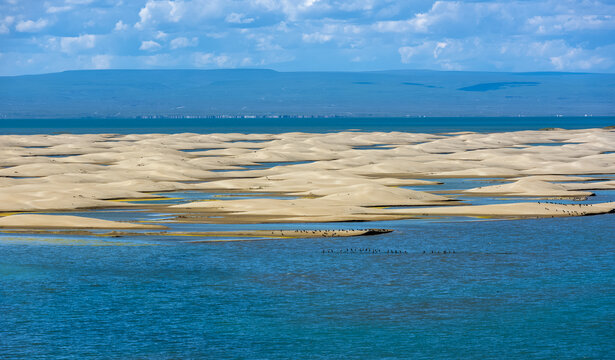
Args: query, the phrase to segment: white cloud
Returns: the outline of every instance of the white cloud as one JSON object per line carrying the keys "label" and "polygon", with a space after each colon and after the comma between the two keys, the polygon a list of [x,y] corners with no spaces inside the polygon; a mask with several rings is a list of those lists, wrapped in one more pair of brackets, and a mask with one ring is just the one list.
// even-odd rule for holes
{"label": "white cloud", "polygon": [[401,57],[401,62],[406,64],[410,63],[412,57],[416,55],[418,51],[418,47],[414,46],[405,46],[399,48],[398,51]]}
{"label": "white cloud", "polygon": [[594,56],[589,55],[582,49],[575,48],[562,55],[558,56],[550,57],[550,61],[557,70],[572,71],[579,70],[583,70],[583,71],[600,69],[612,64],[612,60],[602,57],[594,55]]}
{"label": "white cloud", "polygon": [[161,46],[158,42],[151,40],[147,40],[149,41],[142,41],[142,42],[139,48],[140,50],[149,51],[155,51],[161,48]]}
{"label": "white cloud", "polygon": [[586,30],[615,29],[615,17],[611,15],[595,15],[559,14],[552,16],[535,16],[527,20],[526,24],[529,31],[532,31],[542,35],[549,34],[560,34],[573,31]]}
{"label": "white cloud", "polygon": [[428,32],[433,25],[445,20],[450,23],[458,20],[462,9],[461,8],[462,4],[458,2],[436,1],[427,13],[416,13],[413,18],[404,20],[379,21],[374,26],[375,30],[381,32],[409,32],[424,33]]}
{"label": "white cloud", "polygon": [[502,54],[508,57],[513,56],[519,58],[527,58],[529,54],[536,64],[541,67],[559,71],[593,71],[605,69],[613,66],[614,60],[606,54],[612,53],[613,49],[607,49],[597,48],[592,50],[583,48],[579,46],[572,46],[568,44],[563,40],[552,40],[514,43],[503,46],[501,50]]}
{"label": "white cloud", "polygon": [[233,12],[228,15],[225,19],[225,21],[229,23],[240,24],[248,24],[254,22],[254,18],[250,18],[245,16],[247,15],[241,13],[237,13]]}
{"label": "white cloud", "polygon": [[[68,53],[73,53],[81,50],[94,48],[96,41],[96,35],[89,34],[86,34],[75,37],[59,37],[59,47],[61,52]],[[52,38],[51,41],[57,43],[58,39],[56,38]]]}
{"label": "white cloud", "polygon": [[138,29],[142,29],[149,24],[155,24],[167,21],[176,23],[181,20],[186,10],[185,3],[182,1],[154,1],[150,0],[146,4],[139,12],[140,21],[134,25]]}
{"label": "white cloud", "polygon": [[433,55],[434,59],[437,59],[440,54],[444,48],[445,49],[448,45],[448,43],[446,42],[437,42],[437,43],[433,51]]}
{"label": "white cloud", "polygon": [[332,35],[328,34],[324,34],[319,32],[314,32],[316,33],[306,34],[305,33],[302,35],[302,39],[304,42],[311,43],[324,43],[329,41],[332,39]]}
{"label": "white cloud", "polygon": [[277,51],[282,50],[282,47],[274,42],[274,35],[264,35],[251,33],[244,29],[246,33],[246,38],[255,41],[255,46],[256,50],[261,51]]}
{"label": "white cloud", "polygon": [[64,6],[49,6],[46,8],[46,12],[50,14],[60,13],[72,10],[72,6],[66,5]]}
{"label": "white cloud", "polygon": [[213,66],[221,68],[222,67],[235,67],[235,64],[230,57],[224,54],[217,55],[213,53],[202,53],[200,52],[193,55],[193,62],[195,66],[200,67],[208,67]]}
{"label": "white cloud", "polygon": [[14,17],[12,16],[5,16],[3,20],[2,18],[0,21],[0,34],[7,34],[10,32],[10,28],[9,27],[14,21]]}
{"label": "white cloud", "polygon": [[185,37],[180,37],[173,39],[170,43],[170,45],[171,49],[176,49],[180,48],[193,47],[198,45],[198,39],[197,37],[193,37],[189,39]]}
{"label": "white cloud", "polygon": [[[615,71],[615,3],[610,0],[457,0],[426,0],[414,1],[392,0],[144,0],[44,0],[37,8],[25,0],[15,2],[18,6],[9,5],[6,0],[0,7],[0,35],[5,41],[2,53],[41,53],[30,67],[20,66],[17,62],[5,63],[13,72],[50,69],[45,62],[45,55],[55,54],[62,69],[74,66],[84,68],[93,67],[93,57],[102,52],[114,58],[107,62],[112,66],[134,67],[159,66],[191,67],[198,63],[205,67],[253,66],[266,63],[287,62],[283,69],[306,69],[314,65],[302,55],[307,47],[316,59],[322,59],[319,67],[363,69],[367,70],[404,67],[413,68],[521,71]],[[110,30],[108,35],[76,35],[103,31]],[[97,63],[103,66],[107,58],[100,56]],[[187,56],[183,48],[199,54]]]}
{"label": "white cloud", "polygon": [[111,67],[111,60],[114,58],[110,55],[106,55],[102,54],[100,55],[96,55],[91,58],[92,66],[96,69],[107,69]]}
{"label": "white cloud", "polygon": [[114,29],[116,31],[123,31],[128,29],[128,25],[122,22],[124,21],[120,20],[117,22],[116,23]]}
{"label": "white cloud", "polygon": [[435,1],[429,11],[415,14],[412,18],[401,20],[378,21],[374,25],[374,29],[379,32],[431,34],[446,34],[451,37],[460,37],[466,35],[470,35],[513,31],[521,26],[525,20],[528,7],[537,7],[537,5],[527,2],[512,1],[508,2],[473,2],[451,1]]}
{"label": "white cloud", "polygon": [[16,30],[19,32],[36,32],[40,31],[48,25],[48,21],[45,19],[40,18],[36,21],[28,20],[18,22],[16,26]]}
{"label": "white cloud", "polygon": [[[423,67],[423,64],[436,64],[441,68],[448,70],[458,70],[462,68],[457,62],[473,55],[467,51],[467,43],[460,41],[447,40],[441,41],[426,41],[419,45],[399,47],[398,51],[401,58],[401,62],[405,64],[416,64],[417,67]],[[475,44],[471,41],[468,42],[477,46],[481,44]]]}
{"label": "white cloud", "polygon": [[241,60],[240,65],[241,66],[243,67],[258,66],[264,65],[264,61],[262,60],[258,62],[256,62],[250,57],[246,57]]}
{"label": "white cloud", "polygon": [[338,5],[333,5],[329,4],[329,1],[323,0],[253,0],[251,3],[256,6],[263,8],[267,12],[272,13],[280,12],[284,14],[288,21],[295,21],[302,17],[312,14],[323,14],[341,7]]}
{"label": "white cloud", "polygon": [[139,10],[139,20],[134,27],[140,30],[150,27],[156,27],[157,24],[169,23],[174,24],[181,23],[184,27],[186,24],[195,25],[201,25],[203,19],[214,18],[223,18],[225,13],[234,8],[246,7],[247,8],[253,7],[249,0],[234,1],[214,0],[194,0],[190,1],[176,0],[148,0],[146,4]]}

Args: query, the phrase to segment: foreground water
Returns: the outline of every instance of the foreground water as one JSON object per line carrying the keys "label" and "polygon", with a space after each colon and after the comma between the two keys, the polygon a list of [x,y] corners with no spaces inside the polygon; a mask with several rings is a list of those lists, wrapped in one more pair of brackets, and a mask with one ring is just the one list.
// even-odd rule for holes
{"label": "foreground water", "polygon": [[[378,236],[335,239],[297,239],[191,244],[185,238],[161,237],[100,238],[81,236],[0,234],[0,359],[65,358],[69,359],[276,358],[398,358],[421,359],[480,358],[613,358],[615,351],[615,214],[585,217],[520,220],[434,219],[384,222],[298,225],[303,228],[352,228],[377,227],[394,229],[393,233]],[[144,219],[155,214],[135,212],[131,215],[106,210],[92,216],[115,219],[125,216]],[[586,201],[613,200],[613,192],[603,191]],[[297,225],[249,225],[253,228],[296,228]],[[450,189],[464,188],[463,180],[449,180]],[[454,130],[484,130],[488,123],[481,127],[460,126]],[[198,225],[182,225],[175,230],[201,230]],[[101,132],[109,129],[83,128],[81,132]],[[217,225],[221,229],[231,230],[237,225]],[[437,121],[429,131],[442,131]],[[14,132],[36,132],[36,129],[19,129]]]}
{"label": "foreground water", "polygon": [[[507,221],[453,221],[435,222],[405,221],[372,224],[376,226],[392,227],[397,231],[383,236],[344,239],[278,240],[201,244],[150,242],[126,239],[103,246],[61,246],[27,241],[1,244],[0,346],[2,358],[346,358],[582,358],[607,358],[615,352],[615,253],[613,216],[605,215],[592,217]],[[405,252],[401,254],[335,253],[347,249],[393,249]]]}

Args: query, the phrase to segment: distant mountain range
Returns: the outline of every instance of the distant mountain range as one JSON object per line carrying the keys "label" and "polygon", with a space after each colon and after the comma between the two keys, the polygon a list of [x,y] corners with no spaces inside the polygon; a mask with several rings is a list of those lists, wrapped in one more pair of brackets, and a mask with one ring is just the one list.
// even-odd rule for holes
{"label": "distant mountain range", "polygon": [[557,73],[526,73],[411,71],[347,72],[279,72],[271,70],[98,70],[76,71],[39,75],[0,77],[0,118],[74,118],[91,117],[106,118],[166,117],[175,118],[200,117],[352,116],[356,117],[387,116],[433,117],[440,116],[615,116],[615,74]]}

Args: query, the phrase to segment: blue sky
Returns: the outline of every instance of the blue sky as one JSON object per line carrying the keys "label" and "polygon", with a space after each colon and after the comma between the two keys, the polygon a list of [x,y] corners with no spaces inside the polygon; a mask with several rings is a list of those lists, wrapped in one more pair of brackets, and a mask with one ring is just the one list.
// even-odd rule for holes
{"label": "blue sky", "polygon": [[583,0],[493,1],[309,0],[59,0],[38,1],[0,0],[0,75],[34,74],[76,69],[133,68],[269,68],[284,71],[418,69],[501,71],[558,71],[615,72],[615,1]]}

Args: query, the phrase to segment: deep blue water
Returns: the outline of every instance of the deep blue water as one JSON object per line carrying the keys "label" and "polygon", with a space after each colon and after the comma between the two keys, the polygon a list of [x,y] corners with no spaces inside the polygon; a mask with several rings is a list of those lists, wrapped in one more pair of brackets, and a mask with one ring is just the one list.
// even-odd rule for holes
{"label": "deep blue water", "polygon": [[[310,228],[322,229],[379,227],[394,229],[393,233],[378,236],[338,239],[295,239],[191,244],[195,238],[153,237],[98,238],[91,236],[35,236],[0,233],[0,359],[197,359],[201,358],[290,359],[448,359],[469,358],[606,359],[615,357],[615,214],[585,217],[520,220],[433,219],[366,223],[226,225],[178,224],[171,229],[179,231]],[[107,127],[86,127],[85,122],[36,123],[16,128],[1,127],[0,133],[91,132],[223,132],[330,131],[342,129],[417,131],[502,131],[551,127],[578,128],[614,125],[615,118],[386,119],[319,119],[310,128],[307,119],[295,124],[266,119],[258,126],[241,119],[229,124],[178,124],[177,129],[157,121],[142,129],[139,122],[107,123]],[[151,220],[164,218],[164,214],[135,211],[102,210],[89,214],[100,218]],[[457,190],[489,184],[486,179],[439,179],[444,185],[412,187],[421,190]],[[614,201],[613,191],[598,191],[585,202]],[[196,199],[211,196],[190,192],[164,195]],[[346,249],[381,249],[380,254],[346,253]],[[459,197],[476,204],[492,199],[476,197]],[[386,250],[398,250],[403,254],[386,254]]]}

